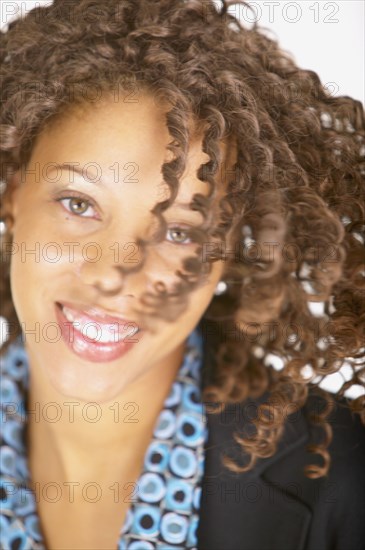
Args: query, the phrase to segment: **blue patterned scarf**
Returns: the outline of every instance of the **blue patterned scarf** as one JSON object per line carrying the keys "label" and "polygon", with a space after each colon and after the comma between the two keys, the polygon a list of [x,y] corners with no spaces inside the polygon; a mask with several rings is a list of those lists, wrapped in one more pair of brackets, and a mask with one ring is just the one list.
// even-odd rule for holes
{"label": "blue patterned scarf", "polygon": [[[137,482],[137,493],[126,515],[116,550],[196,550],[202,475],[204,468],[204,446],[207,440],[205,408],[201,400],[201,376],[203,348],[201,332],[197,327],[188,337],[184,358],[155,424],[152,440],[147,449],[141,474]],[[1,411],[0,482],[1,508],[0,521],[0,544],[2,550],[44,550],[45,546],[38,517],[35,496],[29,485],[30,480],[25,439],[25,428],[27,423],[26,396],[29,389],[29,371],[28,358],[20,335],[0,359],[1,377],[1,390],[0,395]]]}

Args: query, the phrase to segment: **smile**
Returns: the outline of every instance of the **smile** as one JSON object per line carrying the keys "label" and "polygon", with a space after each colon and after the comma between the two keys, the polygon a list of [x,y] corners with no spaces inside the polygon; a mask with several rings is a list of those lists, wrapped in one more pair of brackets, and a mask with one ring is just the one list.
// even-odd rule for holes
{"label": "smile", "polygon": [[[67,347],[80,357],[93,362],[106,362],[114,360],[120,357],[129,351],[141,338],[142,329],[138,326],[136,322],[110,315],[95,308],[86,308],[80,309],[67,302],[55,302],[55,308],[56,318],[61,330],[62,338]],[[138,333],[139,337],[135,338]]]}

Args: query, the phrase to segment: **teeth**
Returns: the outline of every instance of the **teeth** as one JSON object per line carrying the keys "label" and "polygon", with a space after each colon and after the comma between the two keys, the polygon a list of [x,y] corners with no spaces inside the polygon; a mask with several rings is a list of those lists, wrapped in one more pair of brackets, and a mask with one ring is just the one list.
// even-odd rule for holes
{"label": "teeth", "polygon": [[78,339],[74,341],[74,345],[73,343],[75,349],[80,352],[84,351],[87,347],[87,343],[79,339]]}
{"label": "teeth", "polygon": [[71,310],[65,307],[62,308],[62,309],[65,316],[69,322],[74,322],[76,318],[75,317],[75,316]]}
{"label": "teeth", "polygon": [[125,335],[123,329],[124,323],[103,324],[95,321],[85,321],[85,316],[78,316],[75,312],[64,306],[63,309],[63,314],[69,322],[73,324],[74,328],[81,332],[83,336],[100,343],[115,343],[126,339],[135,335],[139,331],[139,327],[129,327],[127,332]]}

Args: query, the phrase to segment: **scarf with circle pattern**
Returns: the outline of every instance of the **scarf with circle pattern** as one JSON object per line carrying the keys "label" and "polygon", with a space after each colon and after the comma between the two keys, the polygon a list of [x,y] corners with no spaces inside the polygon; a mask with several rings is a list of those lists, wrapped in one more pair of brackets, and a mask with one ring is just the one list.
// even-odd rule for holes
{"label": "scarf with circle pattern", "polygon": [[[201,377],[203,349],[201,332],[197,327],[189,335],[183,360],[155,424],[152,439],[146,451],[142,471],[137,482],[137,492],[126,515],[124,523],[121,527],[117,550],[196,550],[202,477],[204,469],[204,446],[207,440],[207,431],[204,405],[201,400]],[[3,550],[46,550],[37,513],[36,498],[29,484],[30,478],[27,457],[25,430],[28,419],[26,396],[29,388],[29,364],[22,337],[20,335],[0,358],[1,385],[0,390],[1,415],[0,466],[0,545]]]}

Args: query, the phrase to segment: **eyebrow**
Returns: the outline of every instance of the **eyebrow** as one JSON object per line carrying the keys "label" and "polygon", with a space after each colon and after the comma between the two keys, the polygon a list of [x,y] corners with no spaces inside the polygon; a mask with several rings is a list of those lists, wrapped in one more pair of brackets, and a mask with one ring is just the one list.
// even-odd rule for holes
{"label": "eyebrow", "polygon": [[[104,181],[100,178],[97,180],[93,180],[86,177],[88,173],[85,173],[85,170],[71,164],[67,163],[63,163],[59,164],[55,163],[58,167],[51,167],[50,171],[61,169],[67,169],[70,171],[75,172],[82,176],[84,180],[93,185],[98,186],[98,184],[106,185]],[[177,207],[190,212],[195,212],[201,215],[200,211],[194,210],[189,206],[193,198],[192,196],[189,202],[175,201],[169,208],[175,208]],[[167,198],[162,200],[165,200],[169,197],[165,197]]]}
{"label": "eyebrow", "polygon": [[[94,185],[98,185],[100,183],[105,186],[105,182],[100,178],[97,180],[93,179],[89,179],[87,176],[87,171],[76,166],[72,164],[66,163],[61,163],[63,164],[54,163],[57,165],[54,167],[52,167],[50,171],[58,170],[59,169],[67,169],[70,171],[75,172],[82,176],[85,181]],[[78,164],[80,163],[76,163],[74,164]],[[71,183],[73,182],[68,182]]]}

